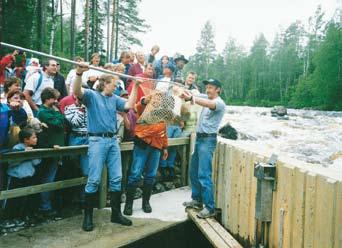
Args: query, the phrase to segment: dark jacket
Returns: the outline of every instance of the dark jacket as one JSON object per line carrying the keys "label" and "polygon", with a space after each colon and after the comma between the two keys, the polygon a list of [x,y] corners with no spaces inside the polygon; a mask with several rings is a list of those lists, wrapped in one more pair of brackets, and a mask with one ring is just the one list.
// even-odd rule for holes
{"label": "dark jacket", "polygon": [[60,93],[60,97],[57,99],[59,100],[63,98],[68,95],[66,87],[65,80],[64,76],[57,72],[55,76],[54,77],[54,88],[58,90]]}
{"label": "dark jacket", "polygon": [[48,126],[48,128],[43,128],[43,130],[38,136],[38,143],[39,147],[53,147],[54,145],[58,145],[63,146],[64,144],[64,124],[65,120],[63,115],[58,111],[55,110],[51,108],[48,108],[43,105],[41,105],[37,116],[40,121]]}

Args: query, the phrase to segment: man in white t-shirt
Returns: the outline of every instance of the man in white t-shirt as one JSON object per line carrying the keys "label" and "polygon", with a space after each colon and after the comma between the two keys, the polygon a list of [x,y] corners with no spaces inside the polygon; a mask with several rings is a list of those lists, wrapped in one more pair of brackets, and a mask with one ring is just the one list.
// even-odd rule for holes
{"label": "man in white t-shirt", "polygon": [[41,92],[47,87],[55,88],[54,87],[54,82],[53,78],[57,71],[57,63],[54,59],[50,59],[45,63],[44,64],[45,70],[42,72],[37,72],[32,75],[27,79],[25,87],[23,92],[25,96],[25,97],[34,113],[37,113],[40,105],[42,104],[41,97]]}
{"label": "man in white t-shirt", "polygon": [[[76,65],[75,68],[70,70],[67,76],[65,83],[67,88],[68,94],[68,95],[72,95],[73,93],[73,83],[76,77]],[[79,62],[84,62],[84,59],[82,57],[78,56],[76,57],[75,58],[75,62],[81,63]],[[86,84],[87,79],[83,77],[82,80],[83,83]]]}

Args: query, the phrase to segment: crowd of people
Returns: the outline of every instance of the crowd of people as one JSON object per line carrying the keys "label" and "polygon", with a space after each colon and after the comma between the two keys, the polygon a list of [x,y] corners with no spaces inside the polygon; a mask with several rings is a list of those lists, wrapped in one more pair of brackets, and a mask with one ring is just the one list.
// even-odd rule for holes
{"label": "crowd of people", "polygon": [[[132,165],[129,170],[126,191],[125,215],[132,216],[134,196],[140,181],[143,177],[142,210],[147,213],[153,212],[149,202],[158,168],[164,181],[175,179],[175,164],[177,152],[176,148],[168,146],[168,138],[174,138],[197,133],[197,137],[190,175],[193,186],[192,200],[183,206],[204,209],[199,213],[205,218],[213,215],[214,207],[210,175],[212,154],[216,146],[216,133],[223,115],[225,104],[219,96],[221,84],[218,80],[205,80],[206,94],[201,94],[196,82],[196,72],[190,72],[185,75],[183,68],[188,62],[184,55],[178,54],[172,57],[165,55],[158,59],[159,46],[153,46],[149,54],[127,51],[122,52],[119,59],[102,65],[100,54],[94,53],[90,59],[90,65],[118,73],[123,76],[113,76],[88,67],[83,58],[76,56],[75,61],[81,64],[70,70],[66,78],[61,74],[59,61],[49,59],[40,64],[39,58],[29,58],[21,51],[16,50],[11,54],[3,57],[0,61],[0,84],[1,90],[0,121],[0,152],[25,151],[37,148],[51,148],[58,149],[62,146],[89,145],[88,153],[77,158],[81,175],[88,177],[85,189],[80,192],[84,210],[83,231],[93,231],[93,210],[104,164],[108,166],[109,190],[112,211],[111,222],[132,226],[132,221],[121,214],[122,170],[119,143],[123,141],[134,141]],[[0,190],[6,190],[38,184],[54,182],[58,171],[65,161],[60,158],[30,159],[16,164],[0,164]],[[149,124],[136,122],[153,96],[154,90],[165,91],[170,88],[169,81],[177,82],[184,85],[185,90],[180,96],[189,111],[189,117],[185,120],[177,118],[169,124],[164,122]],[[3,201],[4,217],[1,225],[6,228],[25,225],[36,213],[48,219],[57,215],[50,192],[44,192],[39,195],[20,197]],[[127,78],[123,75],[133,76],[140,79]],[[204,160],[207,166],[198,166]],[[160,79],[160,82],[150,79]]]}

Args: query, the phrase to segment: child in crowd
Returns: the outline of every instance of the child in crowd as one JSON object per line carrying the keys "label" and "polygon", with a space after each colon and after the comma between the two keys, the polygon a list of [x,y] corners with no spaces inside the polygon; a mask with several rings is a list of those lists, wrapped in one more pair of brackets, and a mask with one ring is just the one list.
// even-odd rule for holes
{"label": "child in crowd", "polygon": [[[43,129],[39,136],[39,146],[49,148],[57,148],[60,146],[64,146],[64,116],[60,112],[56,105],[59,96],[59,92],[55,89],[47,87],[42,91],[41,96],[42,104],[39,110],[38,115],[38,119],[48,127]],[[43,161],[41,170],[40,171],[40,175],[41,183],[49,183],[54,182],[57,171],[58,165],[58,159],[54,158],[48,158]],[[42,192],[41,195],[41,201],[40,210],[42,214],[46,217],[54,217],[56,214],[52,207],[50,192]]]}
{"label": "child in crowd", "polygon": [[[24,187],[30,186],[34,184],[35,167],[39,165],[42,159],[31,159],[15,163],[9,164],[7,171],[8,179],[7,186],[7,190]],[[6,200],[5,202],[5,214],[7,218],[13,221],[7,221],[2,225],[6,228],[15,227],[20,227],[26,224],[24,220],[26,216],[31,217],[33,214],[33,208],[34,204],[32,195],[25,196]],[[20,143],[16,144],[12,149],[14,152],[19,151],[27,151],[32,150],[37,143],[37,138],[36,134],[33,129],[25,128],[19,132],[19,139]]]}

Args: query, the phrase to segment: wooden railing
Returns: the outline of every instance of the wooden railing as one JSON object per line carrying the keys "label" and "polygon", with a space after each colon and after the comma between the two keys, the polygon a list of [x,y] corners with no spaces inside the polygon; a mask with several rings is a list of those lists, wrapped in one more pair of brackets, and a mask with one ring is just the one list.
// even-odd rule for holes
{"label": "wooden railing", "polygon": [[[86,154],[88,147],[86,144],[81,146],[71,146],[61,147],[57,149],[50,148],[42,149],[36,149],[28,151],[14,152],[6,153],[0,155],[0,159],[1,163],[9,163],[18,162],[30,159],[55,157],[72,156]],[[19,197],[48,191],[58,190],[71,187],[82,185],[86,183],[87,179],[86,177],[79,177],[55,182],[36,185],[8,190],[0,191],[0,200]],[[192,139],[188,137],[183,137],[181,138],[173,138],[169,139],[169,146],[180,146],[181,158],[181,184],[186,185],[188,180],[187,179],[188,161]],[[101,183],[99,187],[99,207],[102,208],[106,206],[107,188],[107,167],[104,166]],[[128,171],[129,161],[127,154],[124,152],[133,150],[133,142],[124,142],[120,144],[120,148],[123,153],[122,156],[122,165],[124,173]]]}
{"label": "wooden railing", "polygon": [[[337,170],[303,162],[280,154],[276,166],[276,178],[277,186],[273,194],[272,219],[266,231],[268,247],[326,247],[333,248],[342,247],[342,173]],[[260,228],[256,224],[255,205],[256,201],[257,181],[254,175],[254,162],[259,161],[266,162],[274,151],[266,149],[259,145],[242,143],[229,140],[219,139],[213,163],[213,174],[215,189],[216,206],[222,210],[222,224],[245,247],[255,246],[255,234]]]}

